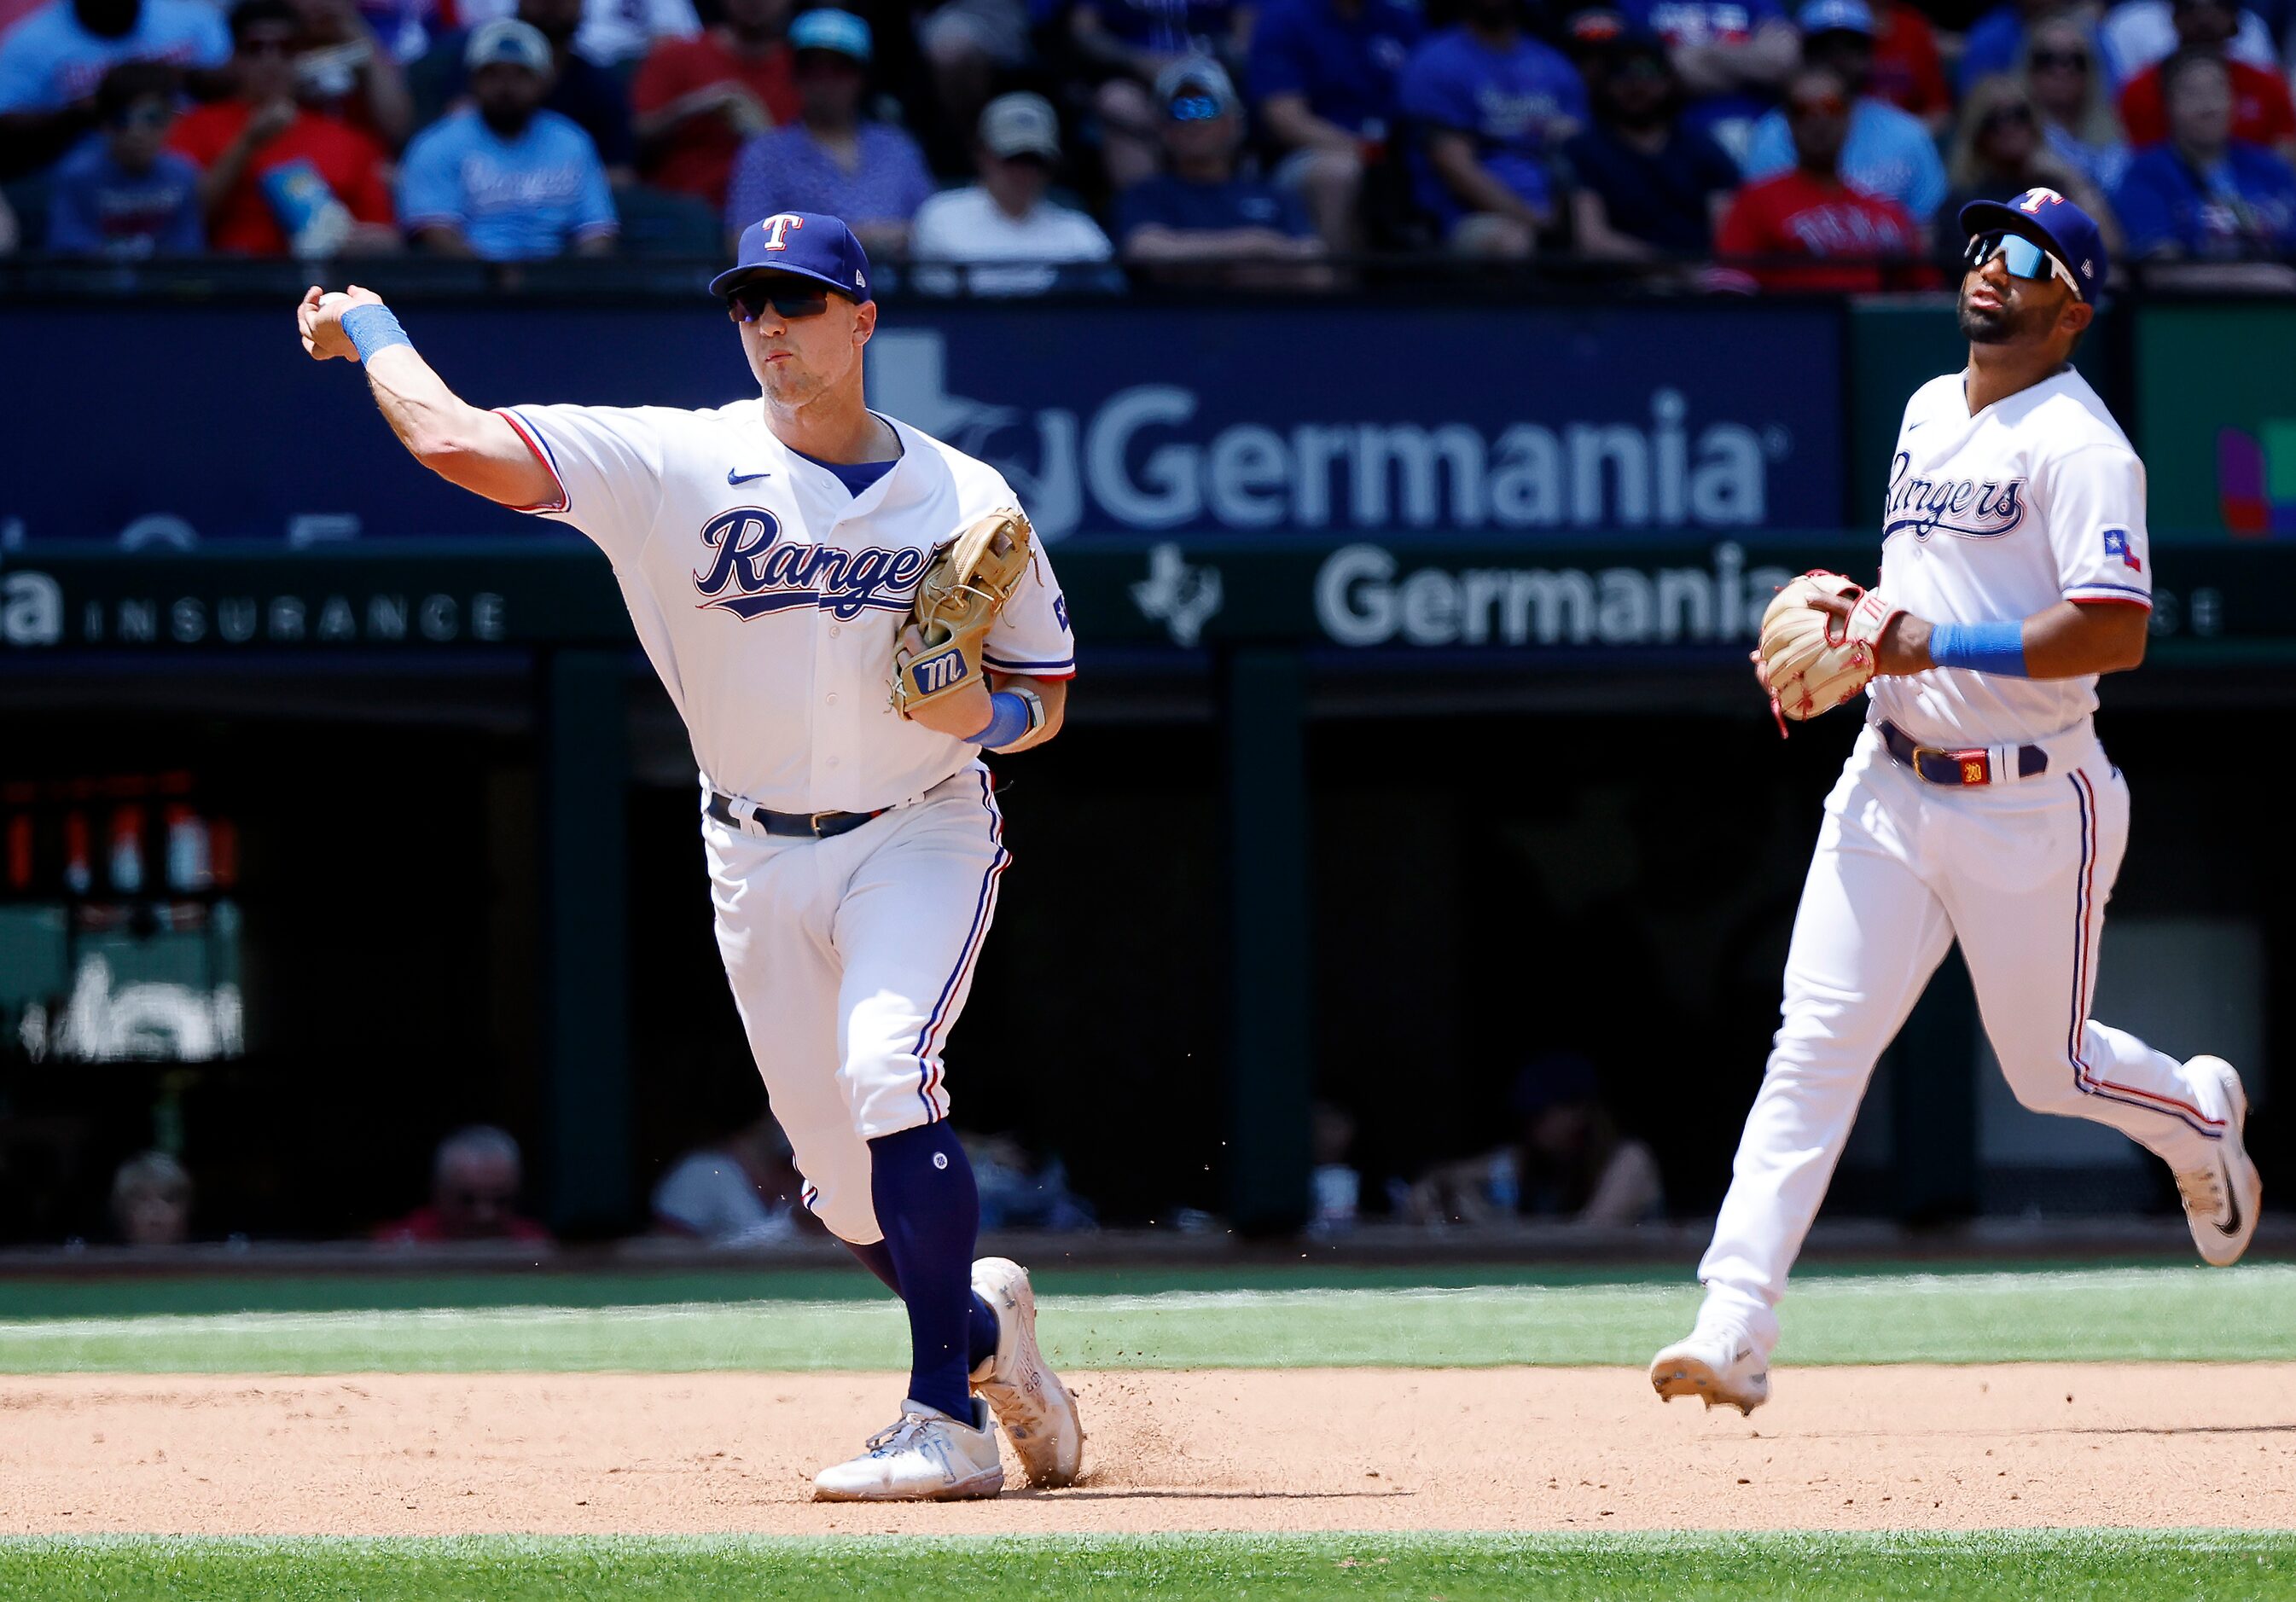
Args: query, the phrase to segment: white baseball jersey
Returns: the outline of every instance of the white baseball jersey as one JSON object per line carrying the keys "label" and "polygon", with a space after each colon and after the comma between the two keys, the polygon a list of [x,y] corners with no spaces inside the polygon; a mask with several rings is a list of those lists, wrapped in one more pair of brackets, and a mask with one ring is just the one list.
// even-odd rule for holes
{"label": "white baseball jersey", "polygon": [[[767,427],[758,398],[709,411],[527,405],[503,411],[559,484],[556,500],[527,510],[578,527],[609,556],[643,646],[685,723],[704,781],[727,794],[778,812],[871,811],[915,797],[972,764],[979,748],[899,717],[889,704],[895,642],[932,550],[976,518],[1019,500],[996,469],[890,418],[904,453],[889,472],[856,496],[830,470],[785,446]],[[999,671],[1045,677],[1070,677],[1075,664],[1065,603],[1043,550],[992,632],[984,660]]]}
{"label": "white baseball jersey", "polygon": [[[2064,599],[2150,606],[2152,576],[2146,542],[2144,470],[2127,438],[2087,381],[2070,368],[1970,416],[1961,372],[1944,375],[1922,387],[1908,402],[1898,442],[1886,503],[1881,593],[1928,620],[1972,623],[2022,619]],[[1882,714],[1918,740],[1962,747],[2019,743],[2066,730],[2095,711],[2096,677],[2040,681],[1940,668],[1915,675],[1876,679],[1868,691]]]}

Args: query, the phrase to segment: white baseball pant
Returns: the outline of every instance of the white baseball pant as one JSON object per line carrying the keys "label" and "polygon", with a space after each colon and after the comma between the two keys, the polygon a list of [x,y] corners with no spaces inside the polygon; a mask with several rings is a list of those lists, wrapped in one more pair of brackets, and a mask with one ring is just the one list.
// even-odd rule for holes
{"label": "white baseball pant", "polygon": [[791,1141],[806,1206],[839,1238],[865,1246],[883,1238],[872,1205],[870,1140],[947,1116],[942,1049],[965,1001],[994,912],[999,879],[1009,862],[988,772],[976,764],[938,784],[922,797],[844,834],[824,839],[743,832],[704,814],[703,830],[718,944],[737,1008],[775,1116]]}
{"label": "white baseball pant", "polygon": [[[2041,743],[2052,757],[2046,772],[2014,782],[1967,788],[1929,785],[1891,759],[1869,725],[1832,792],[1794,924],[1785,970],[1781,1026],[1734,1160],[1734,1177],[1700,1271],[1711,1312],[1742,1326],[1766,1354],[1777,1342],[1776,1304],[1841,1155],[1874,1067],[1957,936],[1986,1028],[2010,1087],[2025,1108],[2112,1124],[2180,1170],[2203,1166],[2226,1123],[2218,1088],[2187,1077],[2177,1061],[2088,1017],[2103,914],[2127,845],[2129,791],[2087,723]],[[1963,1071],[1955,1063],[1905,1065],[1907,1073]]]}

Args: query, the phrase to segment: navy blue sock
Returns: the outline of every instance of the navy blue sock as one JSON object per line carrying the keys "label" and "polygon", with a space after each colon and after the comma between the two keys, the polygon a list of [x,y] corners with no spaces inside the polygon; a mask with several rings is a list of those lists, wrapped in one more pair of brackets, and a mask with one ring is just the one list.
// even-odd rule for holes
{"label": "navy blue sock", "polygon": [[969,1422],[972,1416],[969,1383],[972,1325],[976,1302],[970,1290],[970,1272],[979,1222],[979,1198],[972,1171],[955,1132],[942,1121],[872,1140],[872,1202],[906,1303],[912,1338],[911,1399]]}
{"label": "navy blue sock", "polygon": [[[968,1327],[968,1369],[974,1369],[994,1354],[998,1341],[998,1327],[993,1309],[976,1293],[972,1297],[972,1309]],[[842,1242],[858,1261],[898,1296],[901,1289],[889,1245],[883,1240],[865,1245],[848,1241]]]}

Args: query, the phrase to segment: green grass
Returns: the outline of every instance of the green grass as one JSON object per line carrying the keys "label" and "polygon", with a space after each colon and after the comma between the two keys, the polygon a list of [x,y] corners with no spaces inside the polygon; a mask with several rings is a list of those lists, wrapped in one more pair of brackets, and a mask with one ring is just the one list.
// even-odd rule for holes
{"label": "green grass", "polygon": [[2189,1602],[2195,1598],[2296,1598],[2296,1534],[2057,1532],[1935,1536],[1824,1534],[1580,1538],[1540,1535],[769,1540],[756,1538],[461,1538],[450,1540],[27,1540],[0,1542],[0,1595],[66,1602],[136,1599],[357,1598],[360,1602],[537,1602],[545,1599],[941,1598],[988,1602],[1052,1596],[1117,1599],[1365,1598],[1447,1602],[1726,1602],[1772,1598],[1827,1602],[1889,1598],[1993,1602],[2028,1598]]}
{"label": "green grass", "polygon": [[[894,1304],[878,1301],[755,1301],[606,1307],[522,1306],[291,1313],[180,1314],[0,1320],[0,1372],[176,1372],[266,1373],[890,1369],[906,1361],[905,1330]],[[1636,1364],[1686,1327],[1696,1308],[1696,1287],[1682,1282],[1088,1295],[1047,1290],[1040,1328],[1056,1362],[1073,1368],[1566,1365]],[[1782,1359],[1800,1364],[1923,1361],[2296,1359],[2296,1266],[2258,1266],[2226,1271],[2194,1268],[1818,1278],[1799,1283],[1784,1305]]]}

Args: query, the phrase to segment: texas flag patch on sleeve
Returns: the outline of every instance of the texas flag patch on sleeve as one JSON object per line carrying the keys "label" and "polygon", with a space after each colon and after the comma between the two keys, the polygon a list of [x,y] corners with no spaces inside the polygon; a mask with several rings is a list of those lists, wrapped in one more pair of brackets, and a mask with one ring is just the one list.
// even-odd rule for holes
{"label": "texas flag patch on sleeve", "polygon": [[2128,531],[2120,527],[2111,527],[2103,531],[2103,550],[2106,556],[2118,559],[2127,568],[2142,572],[2142,562],[2132,545]]}

